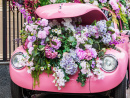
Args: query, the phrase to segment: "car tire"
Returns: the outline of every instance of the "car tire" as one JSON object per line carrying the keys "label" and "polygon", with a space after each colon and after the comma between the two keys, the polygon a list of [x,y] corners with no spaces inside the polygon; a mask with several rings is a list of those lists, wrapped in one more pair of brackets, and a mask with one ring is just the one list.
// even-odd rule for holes
{"label": "car tire", "polygon": [[113,89],[114,91],[114,98],[126,98],[126,75],[123,80],[117,87]]}
{"label": "car tire", "polygon": [[22,88],[17,85],[11,80],[11,92],[12,98],[24,98],[22,92]]}

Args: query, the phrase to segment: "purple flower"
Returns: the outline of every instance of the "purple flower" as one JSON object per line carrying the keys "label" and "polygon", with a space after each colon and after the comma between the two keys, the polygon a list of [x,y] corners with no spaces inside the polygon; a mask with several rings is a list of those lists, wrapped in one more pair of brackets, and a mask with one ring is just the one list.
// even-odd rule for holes
{"label": "purple flower", "polygon": [[51,40],[57,44],[55,45],[51,44],[51,47],[55,48],[57,51],[61,46],[61,41],[57,39],[53,39]]}
{"label": "purple flower", "polygon": [[98,0],[102,3],[106,3],[108,1],[106,0]]}
{"label": "purple flower", "polygon": [[45,42],[44,44],[45,40],[41,40],[41,45],[45,45]]}
{"label": "purple flower", "polygon": [[75,62],[73,58],[70,53],[65,53],[63,56],[63,57],[60,62],[61,69],[62,68],[64,68],[66,73],[70,75],[74,75],[77,71],[78,66]]}
{"label": "purple flower", "polygon": [[28,41],[33,42],[36,40],[36,36],[28,36]]}
{"label": "purple flower", "polygon": [[95,61],[92,61],[91,67],[94,68],[95,66]]}

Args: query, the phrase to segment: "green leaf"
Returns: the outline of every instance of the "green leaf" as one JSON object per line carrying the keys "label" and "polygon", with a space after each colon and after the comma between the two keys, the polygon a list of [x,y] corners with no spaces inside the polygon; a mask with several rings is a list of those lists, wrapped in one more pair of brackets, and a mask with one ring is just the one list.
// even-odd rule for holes
{"label": "green leaf", "polygon": [[105,53],[104,51],[100,51],[98,54],[98,57],[103,57]]}
{"label": "green leaf", "polygon": [[85,46],[82,44],[80,44],[79,47],[80,48],[84,50],[85,50]]}
{"label": "green leaf", "polygon": [[75,37],[71,36],[68,38],[69,43],[70,42],[74,42],[76,40]]}
{"label": "green leaf", "polygon": [[97,22],[95,19],[94,22],[90,25],[94,25],[92,26],[96,25],[96,21]]}
{"label": "green leaf", "polygon": [[93,40],[90,38],[88,38],[88,42],[87,40],[88,44],[92,45],[93,44]]}
{"label": "green leaf", "polygon": [[95,43],[91,46],[97,50],[100,50],[100,46],[99,43]]}
{"label": "green leaf", "polygon": [[39,45],[39,47],[40,49],[46,46],[42,45]]}
{"label": "green leaf", "polygon": [[108,28],[109,27],[110,27],[112,22],[113,21],[107,21],[106,23]]}
{"label": "green leaf", "polygon": [[54,45],[56,45],[58,44],[54,41],[52,41],[50,42]]}

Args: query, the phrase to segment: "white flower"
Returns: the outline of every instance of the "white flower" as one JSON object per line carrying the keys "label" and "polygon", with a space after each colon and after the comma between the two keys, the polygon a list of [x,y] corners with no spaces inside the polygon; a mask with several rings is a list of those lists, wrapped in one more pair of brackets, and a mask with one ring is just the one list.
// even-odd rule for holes
{"label": "white flower", "polygon": [[58,90],[61,90],[61,87],[58,86]]}
{"label": "white flower", "polygon": [[58,31],[58,29],[54,29],[54,32],[57,33]]}
{"label": "white flower", "polygon": [[35,67],[31,67],[30,70],[34,71],[35,69]]}
{"label": "white flower", "polygon": [[86,62],[84,61],[82,61],[80,65],[81,65],[82,69],[86,69]]}
{"label": "white flower", "polygon": [[99,4],[97,3],[99,2],[94,0],[93,5],[98,6]]}
{"label": "white flower", "polygon": [[30,75],[32,71],[29,69],[27,71]]}
{"label": "white flower", "polygon": [[123,4],[121,8],[121,9],[124,14],[126,11],[126,6],[125,8]]}
{"label": "white flower", "polygon": [[48,68],[49,67],[52,65],[48,64]]}
{"label": "white flower", "polygon": [[58,86],[58,83],[56,83],[55,86]]}
{"label": "white flower", "polygon": [[42,72],[43,70],[44,72],[44,67],[40,67]]}
{"label": "white flower", "polygon": [[57,35],[61,34],[61,30],[58,30],[57,34],[59,34]]}
{"label": "white flower", "polygon": [[56,73],[55,72],[52,76],[56,77]]}
{"label": "white flower", "polygon": [[61,56],[61,54],[58,54],[58,58],[62,57]]}
{"label": "white flower", "polygon": [[56,82],[55,78],[52,82],[52,83],[56,83]]}

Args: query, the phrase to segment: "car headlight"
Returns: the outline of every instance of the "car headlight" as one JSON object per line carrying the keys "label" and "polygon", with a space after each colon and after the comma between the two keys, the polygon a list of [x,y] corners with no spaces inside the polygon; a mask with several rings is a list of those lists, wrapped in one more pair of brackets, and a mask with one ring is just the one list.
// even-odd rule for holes
{"label": "car headlight", "polygon": [[19,53],[15,53],[12,57],[11,60],[12,66],[16,69],[21,69],[25,66],[22,65],[22,59],[24,59],[23,53],[21,52],[17,52]]}
{"label": "car headlight", "polygon": [[108,54],[107,54],[103,57],[102,61],[103,61],[102,65],[102,69],[107,72],[111,72],[115,70],[116,69],[118,65],[118,61],[115,57],[115,56]]}

